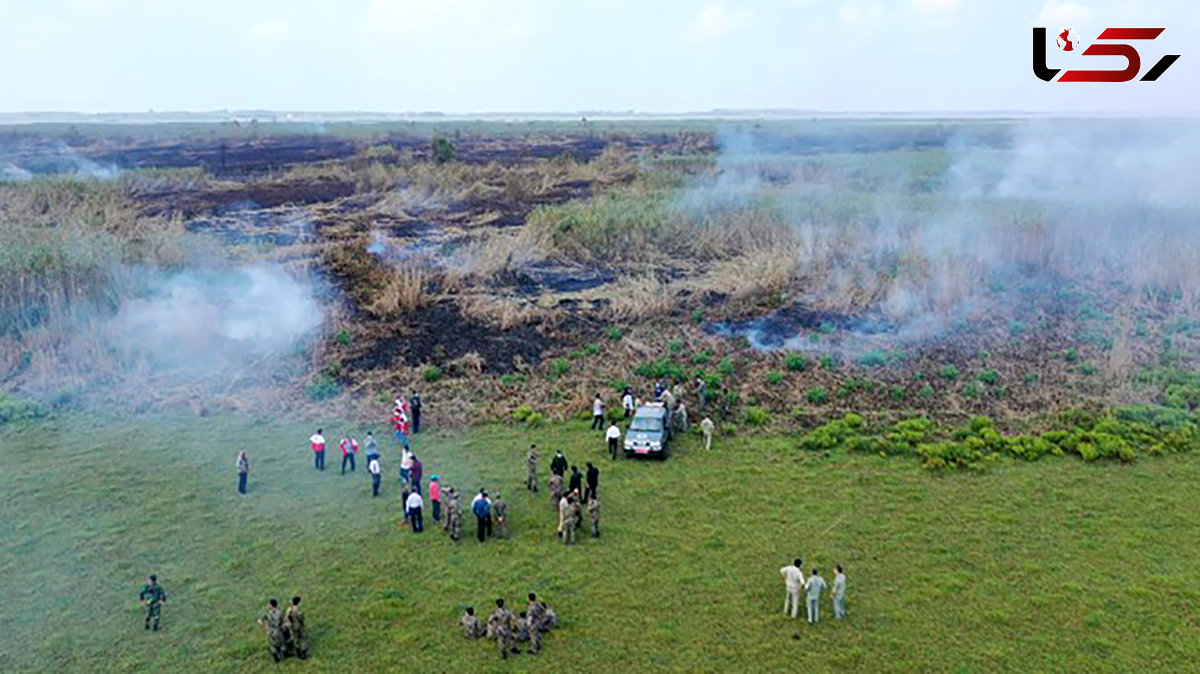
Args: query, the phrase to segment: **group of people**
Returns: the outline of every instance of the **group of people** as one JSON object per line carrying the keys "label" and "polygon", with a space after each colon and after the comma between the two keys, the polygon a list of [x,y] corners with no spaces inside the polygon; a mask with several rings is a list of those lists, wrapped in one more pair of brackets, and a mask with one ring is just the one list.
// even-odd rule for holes
{"label": "group of people", "polygon": [[[586,462],[586,475],[580,472],[578,466],[570,465],[571,475],[567,478],[566,473],[569,463],[560,449],[551,460],[548,486],[552,507],[557,509],[559,516],[556,534],[566,545],[577,543],[577,531],[583,528],[583,513],[585,506],[590,517],[592,537],[600,537],[600,503],[598,499],[598,483],[600,471],[592,462]],[[528,470],[526,484],[528,490],[536,493],[538,489],[538,457],[536,445],[531,445],[527,457]]]}
{"label": "group of people", "polygon": [[473,640],[483,637],[496,640],[498,651],[501,658],[506,659],[510,653],[517,654],[521,652],[517,644],[528,642],[530,653],[536,654],[540,653],[542,635],[557,627],[558,622],[556,613],[543,602],[538,601],[535,593],[529,593],[526,609],[517,615],[507,608],[503,597],[496,600],[496,607],[488,617],[486,625],[482,623],[472,607],[467,607],[459,622],[464,638]]}
{"label": "group of people", "polygon": [[[790,614],[793,619],[798,617],[800,593],[804,591],[806,602],[807,623],[816,624],[820,618],[820,599],[828,585],[815,565],[811,569],[811,573],[807,578],[804,576],[802,559],[797,558],[792,565],[781,567],[780,572],[784,579],[786,593],[785,597],[784,614],[788,615],[790,605]],[[843,619],[846,615],[845,599],[846,593],[846,577],[842,565],[837,565],[832,591],[832,600],[835,619]]]}
{"label": "group of people", "polygon": [[258,623],[265,628],[268,644],[268,650],[276,663],[292,655],[302,660],[307,659],[309,646],[304,616],[300,606],[301,600],[300,596],[294,596],[286,610],[281,612],[276,598],[269,599],[267,608],[263,616],[258,619]]}
{"label": "group of people", "polygon": [[[673,432],[688,433],[691,429],[687,407],[682,398],[684,394],[683,387],[677,383],[672,388],[666,380],[657,380],[654,389],[654,401],[663,405],[667,411],[667,424]],[[643,402],[634,396],[632,389],[628,386],[623,389],[621,397],[624,419],[630,419]],[[617,459],[621,431],[615,420],[605,431],[608,450],[612,459]],[[592,430],[603,430],[604,404],[601,395],[597,393],[593,401]],[[704,438],[706,450],[711,450],[715,425],[711,418],[705,416],[698,425]],[[703,378],[696,378],[696,394],[699,408],[702,412],[706,409],[707,393],[707,384]]]}

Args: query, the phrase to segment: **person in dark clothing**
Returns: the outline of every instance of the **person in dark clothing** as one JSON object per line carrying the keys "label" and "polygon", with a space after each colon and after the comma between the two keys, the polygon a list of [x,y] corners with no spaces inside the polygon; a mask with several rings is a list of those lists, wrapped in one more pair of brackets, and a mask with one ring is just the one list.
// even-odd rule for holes
{"label": "person in dark clothing", "polygon": [[577,466],[571,466],[572,473],[569,479],[569,483],[568,492],[580,492],[582,488],[582,480],[583,476],[580,472]]}
{"label": "person in dark clothing", "polygon": [[586,482],[587,487],[584,493],[584,503],[597,496],[599,470],[591,462],[587,462]]}
{"label": "person in dark clothing", "polygon": [[237,459],[238,485],[238,492],[245,495],[248,476],[249,464],[245,450],[239,452]]}
{"label": "person in dark clothing", "polygon": [[412,485],[416,493],[421,494],[421,480],[423,472],[423,465],[419,459],[414,456],[410,470],[410,476]]}
{"label": "person in dark clothing", "polygon": [[550,465],[550,469],[553,474],[563,477],[568,466],[568,463],[561,450],[558,450]]}
{"label": "person in dark clothing", "polygon": [[418,393],[414,391],[411,398],[410,405],[412,424],[412,430],[413,434],[417,434],[420,428],[421,410],[421,401]]}
{"label": "person in dark clothing", "polygon": [[491,504],[486,491],[481,490],[480,494],[477,496],[472,505],[472,510],[477,518],[477,538],[479,542],[484,542],[486,537],[492,536]]}

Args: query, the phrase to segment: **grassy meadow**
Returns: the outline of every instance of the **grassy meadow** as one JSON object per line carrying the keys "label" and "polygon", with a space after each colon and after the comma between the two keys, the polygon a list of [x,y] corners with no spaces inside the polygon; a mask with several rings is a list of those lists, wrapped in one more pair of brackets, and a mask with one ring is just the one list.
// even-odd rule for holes
{"label": "grassy meadow", "polygon": [[[472,517],[456,546],[432,522],[421,537],[399,528],[396,450],[384,436],[385,495],[373,500],[365,468],[342,478],[332,444],[344,427],[335,420],[272,421],[230,416],[105,418],[62,416],[0,427],[0,488],[5,506],[0,528],[0,671],[276,671],[255,620],[269,598],[302,594],[312,635],[312,658],[281,665],[313,671],[638,671],[1082,671],[1188,670],[1200,645],[1196,486],[1200,463],[1193,454],[1140,459],[1130,464],[1051,457],[1034,463],[1000,459],[983,473],[938,474],[909,459],[796,450],[794,437],[770,435],[721,438],[711,454],[688,437],[667,462],[607,461],[601,438],[577,422],[530,430],[496,426],[466,432],[421,434],[414,443],[427,471],[462,489],[501,489],[509,501],[511,540],[476,544]],[[524,452],[531,441],[541,446],[543,486],[553,448],[562,447],[571,462],[600,461],[604,537],[567,548],[557,543],[548,495],[524,492]],[[456,621],[466,604],[486,616],[495,596],[515,602],[534,590],[559,612],[561,627],[545,640],[543,654],[499,661],[493,644],[464,642]],[[834,562],[847,565],[849,620],[835,624],[825,597],[826,622],[814,628],[782,616],[783,587],[777,569],[799,554],[831,580]],[[152,571],[170,593],[160,634],[145,633],[136,593]],[[320,424],[331,441],[329,471],[315,473],[305,438]],[[252,462],[249,495],[236,494],[235,453],[244,445]]]}

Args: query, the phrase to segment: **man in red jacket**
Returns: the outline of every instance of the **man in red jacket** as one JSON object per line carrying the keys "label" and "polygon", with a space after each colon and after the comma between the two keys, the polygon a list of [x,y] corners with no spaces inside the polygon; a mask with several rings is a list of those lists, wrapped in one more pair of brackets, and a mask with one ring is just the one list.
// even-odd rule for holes
{"label": "man in red jacket", "polygon": [[339,446],[343,454],[343,458],[341,468],[341,474],[345,475],[347,462],[349,464],[351,472],[355,471],[355,457],[359,447],[357,442],[354,438],[347,436],[340,441]]}
{"label": "man in red jacket", "polygon": [[326,441],[322,433],[322,429],[318,429],[316,433],[310,437],[311,448],[314,453],[314,466],[318,471],[323,471],[325,467],[325,455]]}

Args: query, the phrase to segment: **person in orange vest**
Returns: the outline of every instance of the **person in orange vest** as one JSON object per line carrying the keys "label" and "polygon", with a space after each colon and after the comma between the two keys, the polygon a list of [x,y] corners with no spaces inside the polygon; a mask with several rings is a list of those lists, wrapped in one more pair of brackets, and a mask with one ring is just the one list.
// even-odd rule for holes
{"label": "person in orange vest", "polygon": [[339,446],[342,452],[343,456],[341,468],[341,474],[345,475],[347,463],[349,463],[351,472],[355,472],[355,457],[359,448],[357,441],[349,435],[341,439]]}
{"label": "person in orange vest", "polygon": [[323,471],[325,467],[325,455],[326,441],[322,433],[322,429],[317,429],[316,433],[310,437],[310,443],[314,456],[314,466],[316,470]]}

